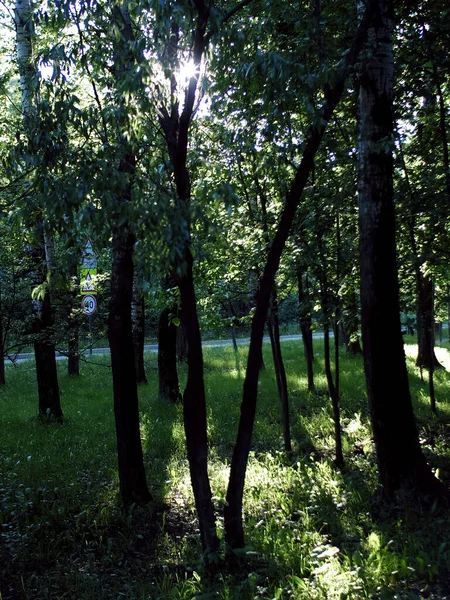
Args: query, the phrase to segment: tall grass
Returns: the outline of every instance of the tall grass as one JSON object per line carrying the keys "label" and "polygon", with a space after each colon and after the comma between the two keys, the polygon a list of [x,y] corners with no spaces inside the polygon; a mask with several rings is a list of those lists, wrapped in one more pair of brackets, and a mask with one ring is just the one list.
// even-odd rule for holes
{"label": "tall grass", "polygon": [[[268,345],[264,345],[266,368],[260,374],[258,406],[244,502],[247,547],[232,564],[221,562],[216,575],[207,577],[202,568],[197,526],[185,452],[182,407],[170,405],[157,397],[156,354],[146,355],[149,384],[140,388],[141,428],[148,481],[153,497],[151,505],[122,512],[118,506],[115,440],[109,358],[94,356],[94,363],[83,363],[81,378],[68,378],[64,363],[59,363],[64,425],[42,424],[37,418],[37,392],[32,361],[7,369],[7,386],[0,390],[0,595],[3,599],[83,599],[224,598],[296,598],[300,600],[360,598],[444,598],[450,565],[449,511],[425,509],[411,496],[400,497],[395,504],[386,505],[377,492],[377,470],[368,419],[362,361],[342,354],[341,398],[346,466],[341,471],[334,468],[332,414],[323,373],[323,342],[314,339],[317,394],[309,394],[301,342],[284,342],[283,349],[289,383],[294,453],[283,453],[282,421]],[[231,454],[237,430],[247,349],[241,346],[237,355],[230,346],[204,348],[210,446],[210,475],[218,517],[219,535],[223,535],[221,513],[226,491]],[[447,371],[436,372],[437,418],[430,413],[426,383],[414,366],[413,338],[406,347],[412,392],[424,451],[442,479],[450,479],[449,424],[449,384]],[[395,403],[395,382],[386,382],[386,391]],[[438,357],[450,361],[445,344]]]}

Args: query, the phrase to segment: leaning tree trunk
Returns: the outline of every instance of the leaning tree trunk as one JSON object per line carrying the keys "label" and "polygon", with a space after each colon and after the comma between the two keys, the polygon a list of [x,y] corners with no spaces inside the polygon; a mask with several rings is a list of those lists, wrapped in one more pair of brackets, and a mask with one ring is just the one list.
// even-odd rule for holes
{"label": "leaning tree trunk", "polygon": [[180,402],[182,399],[179,386],[177,363],[177,328],[171,318],[173,308],[164,308],[160,314],[158,334],[158,368],[159,396],[173,403]]}
{"label": "leaning tree trunk", "polygon": [[376,450],[380,481],[387,496],[391,496],[403,485],[411,485],[425,494],[448,494],[448,490],[434,477],[421,451],[411,400],[400,325],[398,276],[396,267],[395,222],[393,195],[393,163],[392,148],[386,149],[386,140],[393,140],[393,48],[392,43],[393,21],[393,6],[391,0],[376,0],[376,11],[371,23],[369,38],[371,42],[360,79],[359,116],[358,169],[362,326],[364,360],[370,412]]}
{"label": "leaning tree trunk", "polygon": [[142,278],[135,273],[133,282],[132,303],[132,331],[135,362],[136,374],[136,380],[138,384],[146,384],[147,380],[145,370],[144,358],[145,336],[145,303],[144,296],[142,292]]}
{"label": "leaning tree trunk", "polygon": [[271,293],[282,252],[288,239],[298,205],[314,164],[314,159],[329,121],[332,116],[342,94],[347,77],[357,58],[365,40],[371,8],[368,8],[362,22],[359,27],[352,47],[346,55],[335,80],[335,87],[327,89],[325,102],[322,110],[321,117],[310,131],[305,143],[302,159],[291,184],[273,241],[270,248],[257,296],[255,311],[252,321],[250,343],[241,409],[238,433],[232,459],[224,513],[225,536],[227,544],[232,548],[239,548],[245,546],[242,511],[244,486],[248,457],[250,450],[256,407],[258,387],[258,378],[262,356],[262,345],[264,329]]}

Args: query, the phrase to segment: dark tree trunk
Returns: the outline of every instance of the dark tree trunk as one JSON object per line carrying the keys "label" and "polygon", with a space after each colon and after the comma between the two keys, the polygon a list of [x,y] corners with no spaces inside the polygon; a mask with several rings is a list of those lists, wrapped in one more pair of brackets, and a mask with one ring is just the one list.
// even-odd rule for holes
{"label": "dark tree trunk", "polygon": [[68,318],[68,376],[78,376],[80,372],[79,369],[79,319],[77,315],[73,313],[74,309],[79,307],[79,295],[77,269],[77,265],[74,259],[70,266],[70,272],[71,278],[74,283],[73,289],[70,290],[70,308]]}
{"label": "dark tree trunk", "polygon": [[232,459],[224,513],[225,536],[227,544],[233,549],[245,546],[242,513],[243,494],[248,457],[251,445],[258,389],[258,378],[262,356],[262,345],[265,323],[269,306],[271,293],[282,252],[288,239],[298,205],[314,164],[314,158],[319,147],[327,125],[342,94],[349,70],[354,64],[366,37],[368,21],[371,10],[367,9],[352,47],[345,57],[343,66],[336,78],[335,87],[327,90],[325,102],[320,119],[310,132],[305,143],[302,159],[288,193],[275,236],[271,245],[257,295],[256,306],[252,321],[250,343],[241,409],[238,433]]}
{"label": "dark tree trunk", "polygon": [[[151,499],[146,480],[140,432],[138,394],[132,328],[132,299],[134,272],[133,258],[135,241],[135,235],[128,221],[127,210],[132,201],[132,193],[136,170],[137,159],[130,144],[124,134],[129,125],[123,105],[122,114],[118,124],[118,134],[116,142],[117,153],[120,158],[118,169],[121,183],[114,199],[114,220],[112,237],[111,293],[108,324],[108,334],[110,347],[113,382],[114,408],[117,445],[120,494],[122,502],[125,506],[134,503],[145,504]],[[130,50],[135,40],[127,2],[120,4],[113,5],[113,22],[120,32],[120,36],[115,37],[114,54],[114,69],[119,89],[135,65],[135,58]]]}
{"label": "dark tree trunk", "polygon": [[182,258],[173,267],[178,276],[177,281],[180,292],[182,321],[185,327],[188,351],[187,355],[188,365],[187,382],[183,397],[186,444],[192,484],[198,517],[202,544],[207,567],[213,567],[210,554],[216,552],[219,546],[207,466],[208,452],[206,402],[204,383],[202,345],[196,303],[193,274],[193,259],[191,251],[190,228],[190,207],[191,185],[187,162],[190,123],[194,113],[194,107],[200,67],[206,43],[206,30],[211,8],[203,2],[196,2],[195,6],[197,10],[197,16],[192,51],[193,61],[198,72],[190,78],[185,94],[185,101],[181,115],[179,111],[177,82],[175,72],[179,64],[178,49],[178,35],[176,25],[172,32],[170,43],[167,49],[169,62],[172,68],[171,85],[171,103],[169,107],[162,107],[160,123],[166,139],[168,152],[173,169],[173,173],[177,194],[177,206],[180,217],[184,219],[187,225],[187,235],[182,234],[175,242],[182,248]]}
{"label": "dark tree trunk", "polygon": [[335,336],[337,333],[337,340],[335,337],[335,358],[337,361],[335,370],[337,379],[333,381],[331,365],[330,341],[331,301],[331,295],[328,287],[327,264],[324,254],[322,241],[322,237],[319,233],[318,238],[318,245],[321,262],[320,300],[323,317],[324,341],[324,362],[328,391],[332,405],[335,436],[335,462],[337,466],[342,466],[344,463],[342,448],[342,436],[340,418],[340,403],[338,387],[339,375],[339,359],[338,355],[339,351],[339,334],[336,330],[339,328],[335,326]]}
{"label": "dark tree trunk", "polygon": [[184,406],[184,420],[188,458],[193,489],[198,515],[202,543],[205,553],[216,552],[219,546],[219,541],[216,534],[216,525],[207,467],[208,449],[206,403],[204,382],[202,344],[197,312],[192,269],[193,265],[193,259],[189,248],[185,248],[183,274],[179,278],[179,284],[182,312],[185,323],[188,346],[188,376],[183,398]]}
{"label": "dark tree trunk", "polygon": [[[375,442],[380,481],[387,496],[391,496],[404,484],[413,486],[426,494],[448,494],[447,490],[433,475],[422,454],[412,408],[400,325],[398,279],[396,267],[395,222],[393,195],[393,164],[392,149],[386,150],[385,140],[393,140],[393,52],[392,48],[393,8],[391,0],[376,0],[376,11],[371,24],[371,57],[365,59],[360,80],[358,164],[361,288],[363,351],[370,412]],[[386,345],[387,334],[390,341]]]}
{"label": "dark tree trunk", "polygon": [[314,382],[314,376],[313,363],[314,359],[313,348],[313,336],[312,329],[311,308],[308,295],[308,290],[304,290],[303,279],[303,273],[299,266],[297,270],[298,296],[299,304],[299,319],[302,338],[307,369],[308,385],[308,391],[314,391],[315,387]]}
{"label": "dark tree trunk", "polygon": [[416,280],[418,293],[417,316],[418,353],[416,365],[422,368],[430,369],[443,368],[437,359],[434,350],[435,340],[434,336],[433,283],[430,276],[421,274],[419,269],[417,269]]}
{"label": "dark tree trunk", "polygon": [[346,351],[353,356],[362,355],[362,349],[360,344],[359,331],[359,314],[357,302],[357,297],[355,291],[352,291],[344,308],[343,328],[345,332],[345,339]]}
{"label": "dark tree trunk", "polygon": [[1,296],[1,288],[0,291],[0,386],[4,386],[6,382],[5,377],[5,362],[4,364],[5,356],[5,343],[3,331],[3,316]]}
{"label": "dark tree trunk", "polygon": [[133,254],[135,239],[125,222],[113,230],[113,249],[111,279],[111,295],[109,315],[109,339],[113,379],[114,407],[118,455],[120,494],[123,504],[128,505],[134,502],[141,504],[150,501],[150,494],[147,487],[140,434],[138,396],[132,335],[131,307],[133,280]]}
{"label": "dark tree trunk", "polygon": [[236,327],[234,322],[232,322],[231,326],[231,330],[232,340],[233,350],[236,352],[238,352],[238,347],[236,335]]}
{"label": "dark tree trunk", "polygon": [[144,357],[145,335],[145,302],[142,290],[142,278],[135,274],[133,282],[132,303],[132,326],[133,344],[135,360],[136,380],[138,384],[147,384],[147,380],[145,370]]}
{"label": "dark tree trunk", "polygon": [[158,367],[159,395],[163,398],[175,403],[181,401],[181,395],[179,387],[177,364],[177,328],[172,321],[171,317],[173,309],[166,308],[161,311],[159,322],[158,341]]}
{"label": "dark tree trunk", "polygon": [[335,374],[334,385],[337,397],[339,398],[340,394],[340,356],[339,352],[340,340],[340,324],[337,316],[333,326],[334,338],[335,370]]}
{"label": "dark tree trunk", "polygon": [[340,405],[338,392],[334,383],[331,369],[330,356],[329,329],[327,321],[324,325],[324,359],[326,376],[328,389],[332,405],[335,436],[335,462],[337,466],[341,467],[344,463],[342,448],[342,436],[340,420]]}
{"label": "dark tree trunk", "polygon": [[176,329],[176,346],[177,360],[180,362],[187,362],[188,350],[186,331],[181,312],[179,316],[180,320],[180,325]]}
{"label": "dark tree trunk", "polygon": [[284,444],[284,448],[286,452],[292,452],[289,410],[289,401],[286,374],[281,349],[278,315],[278,310],[276,292],[276,288],[274,288],[269,316],[267,322],[271,344],[273,359],[278,391],[282,409],[283,434]]}
{"label": "dark tree trunk", "polygon": [[[58,382],[53,331],[54,319],[49,290],[45,289],[44,298],[37,298],[32,301],[33,309],[33,323],[32,328],[34,339],[34,346],[39,402],[39,416],[44,417],[52,417],[61,422],[63,415],[60,403],[60,392]],[[47,278],[47,271],[45,259],[45,250],[44,241],[42,235],[42,245],[32,248],[31,253],[33,266],[32,281],[35,288],[43,285]]]}

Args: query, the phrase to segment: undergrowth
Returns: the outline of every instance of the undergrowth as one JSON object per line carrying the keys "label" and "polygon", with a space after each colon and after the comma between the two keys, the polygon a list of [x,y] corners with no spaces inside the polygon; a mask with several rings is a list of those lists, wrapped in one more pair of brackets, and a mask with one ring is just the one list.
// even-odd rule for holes
{"label": "undergrowth", "polygon": [[[246,482],[244,509],[247,547],[227,560],[222,547],[215,576],[204,573],[184,442],[182,407],[170,405],[157,397],[156,354],[148,353],[146,362],[149,384],[140,388],[141,428],[147,475],[153,501],[146,507],[133,506],[125,512],[119,508],[111,377],[108,357],[95,357],[94,363],[84,363],[80,378],[68,378],[63,361],[58,364],[64,416],[64,424],[42,424],[37,418],[37,394],[34,366],[30,360],[7,370],[7,386],[0,390],[0,598],[35,600],[67,598],[75,600],[220,598],[224,599],[284,599],[313,600],[450,598],[448,575],[450,571],[449,511],[422,506],[414,496],[403,495],[388,506],[379,495],[374,451],[369,427],[361,359],[342,355],[341,399],[345,467],[338,471],[333,462],[333,423],[323,370],[321,340],[315,340],[316,394],[308,393],[303,353],[299,341],[282,343],[290,391],[293,452],[287,456],[282,447],[281,413],[270,358],[270,348],[265,344],[265,368],[260,375],[258,407]],[[210,473],[220,537],[224,538],[222,516],[232,450],[237,430],[246,357],[245,346],[236,355],[230,346],[204,348],[210,443]],[[424,451],[440,478],[450,482],[449,424],[450,420],[448,371],[435,372],[438,416],[431,415],[426,384],[414,366],[414,346],[406,346],[412,393]],[[446,346],[438,350],[440,359],[449,366]],[[395,401],[393,382],[386,382],[386,392]]]}

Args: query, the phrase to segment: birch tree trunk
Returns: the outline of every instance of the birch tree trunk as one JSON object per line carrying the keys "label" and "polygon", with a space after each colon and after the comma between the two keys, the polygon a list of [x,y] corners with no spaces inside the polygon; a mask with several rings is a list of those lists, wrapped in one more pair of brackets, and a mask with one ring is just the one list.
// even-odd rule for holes
{"label": "birch tree trunk", "polygon": [[[31,205],[31,199],[29,210],[35,213],[35,227],[40,244],[35,246],[30,249],[33,267],[32,279],[34,287],[41,286],[41,293],[32,300],[34,344],[39,401],[39,414],[44,417],[53,417],[58,420],[62,420],[62,414],[56,365],[55,350],[53,339],[53,315],[49,287],[47,283],[47,275],[52,270],[54,263],[53,239],[44,231],[42,213],[42,209]],[[38,78],[33,59],[33,35],[32,4],[30,0],[16,0],[14,14],[15,18],[17,53],[22,99],[23,122],[26,135],[31,139],[33,122],[36,116],[36,110]]]}

